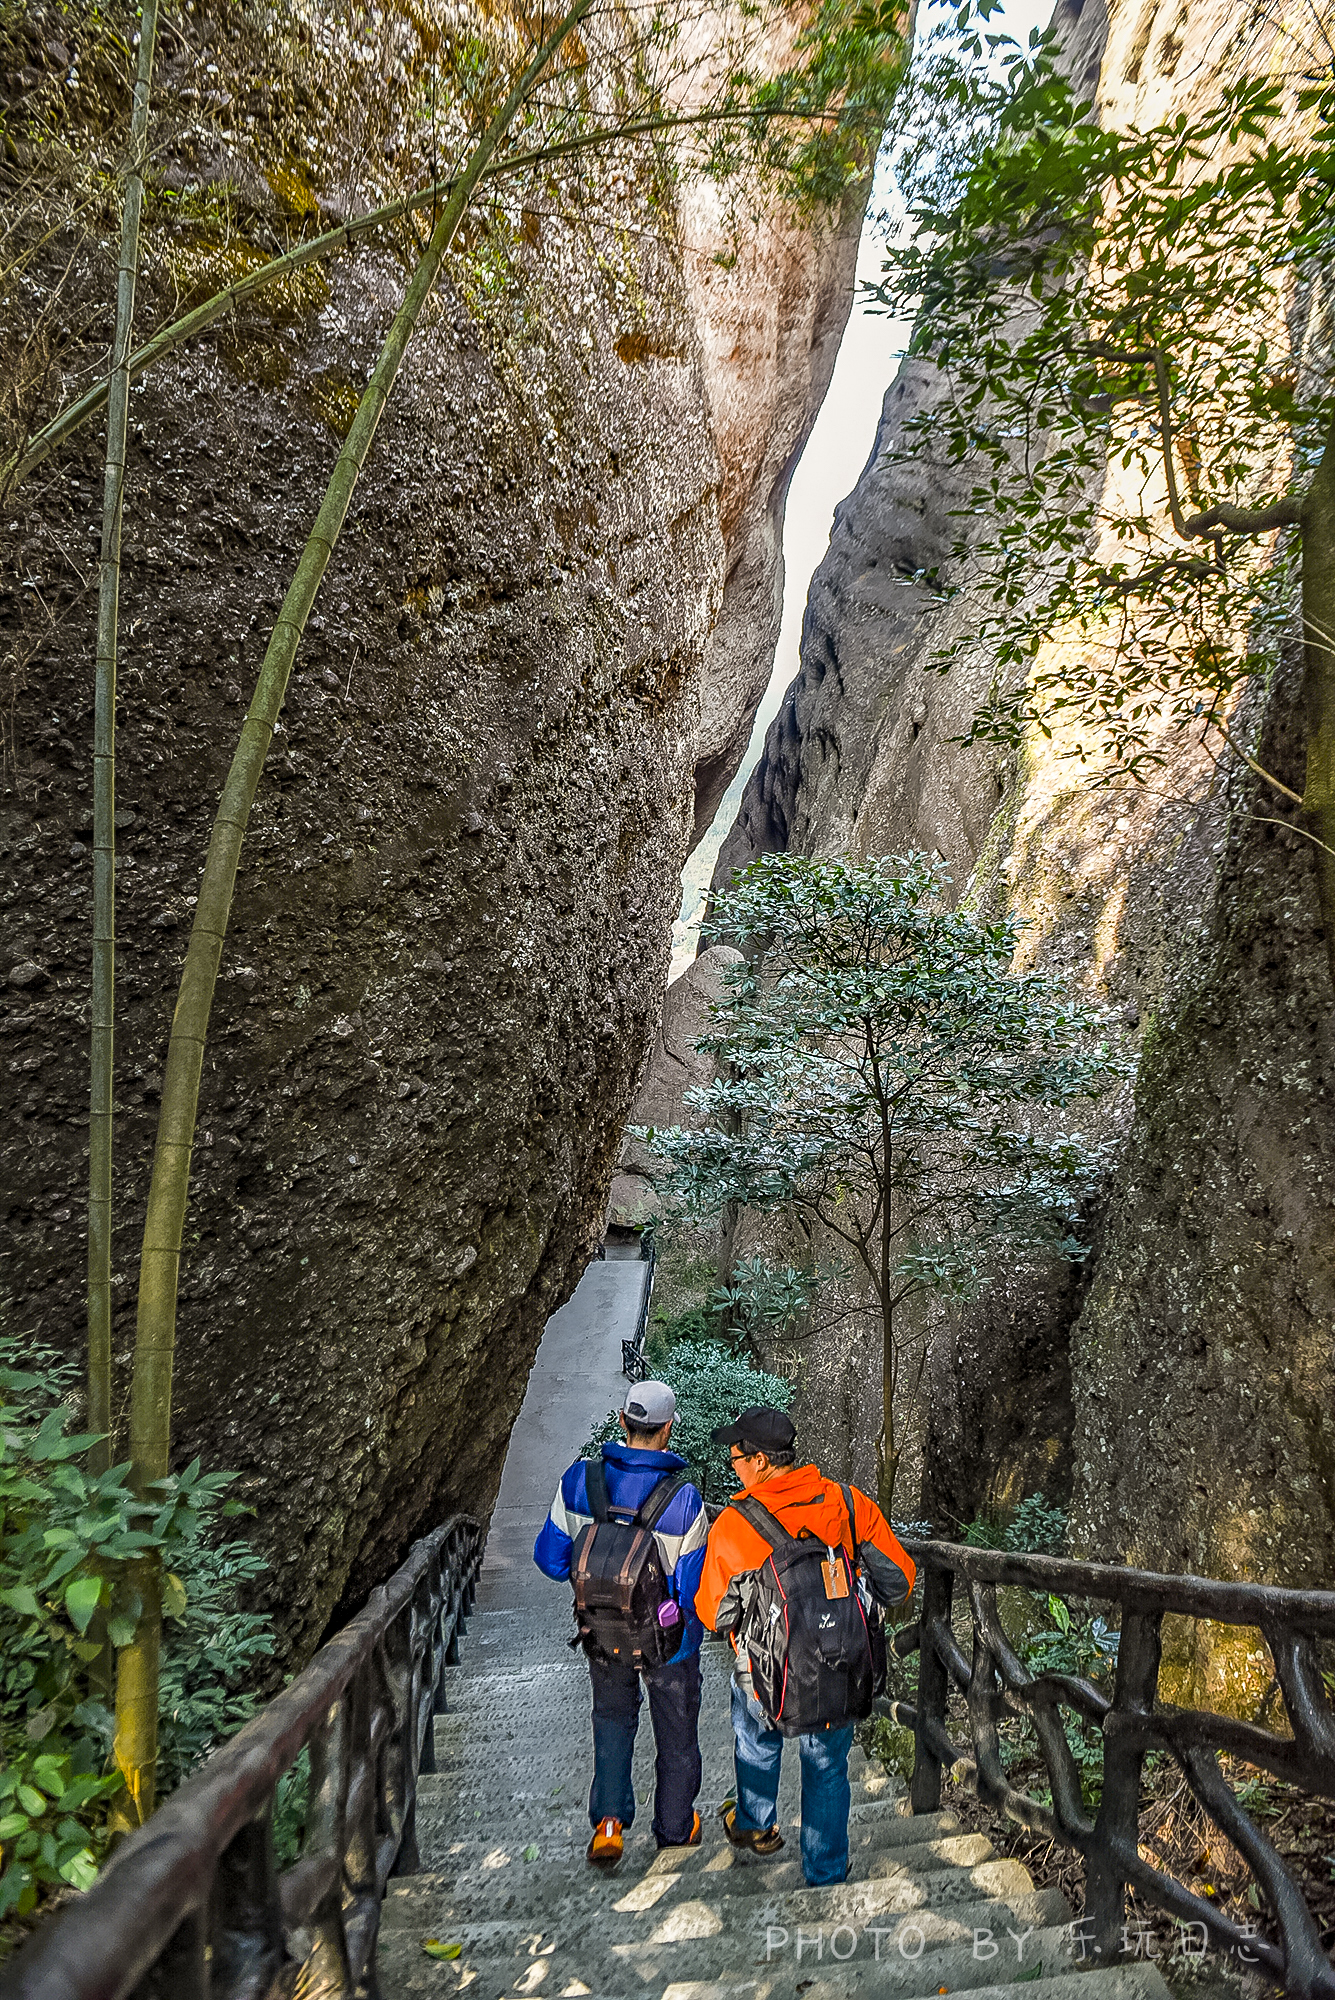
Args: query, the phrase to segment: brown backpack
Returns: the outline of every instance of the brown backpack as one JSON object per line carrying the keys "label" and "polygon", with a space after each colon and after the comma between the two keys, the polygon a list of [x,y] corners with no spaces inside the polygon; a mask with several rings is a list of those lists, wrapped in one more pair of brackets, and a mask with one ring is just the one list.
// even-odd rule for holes
{"label": "brown backpack", "polygon": [[677,1492],[691,1481],[686,1469],[665,1476],[637,1510],[613,1509],[609,1502],[605,1469],[601,1460],[592,1460],[586,1468],[586,1484],[592,1520],[575,1541],[570,1564],[577,1632],[570,1645],[582,1645],[587,1653],[625,1662],[640,1671],[665,1663],[679,1648],[684,1633],[681,1617],[666,1627],[659,1622],[659,1609],[673,1597],[652,1530]]}

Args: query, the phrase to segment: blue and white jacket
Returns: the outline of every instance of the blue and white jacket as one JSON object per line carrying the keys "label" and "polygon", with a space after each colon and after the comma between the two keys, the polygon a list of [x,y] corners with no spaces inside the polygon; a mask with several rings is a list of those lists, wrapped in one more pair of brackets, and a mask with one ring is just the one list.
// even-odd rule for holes
{"label": "blue and white jacket", "polygon": [[[700,1493],[689,1483],[676,1492],[654,1530],[665,1574],[683,1613],[683,1640],[672,1662],[698,1654],[703,1630],[694,1607],[706,1550],[708,1523]],[[554,1501],[534,1546],[534,1561],[546,1576],[558,1581],[569,1580],[574,1540],[593,1519],[586,1488],[586,1460],[578,1459],[563,1474]],[[662,1478],[683,1468],[687,1462],[675,1452],[645,1450],[617,1442],[601,1445],[609,1502],[613,1507],[638,1510]]]}

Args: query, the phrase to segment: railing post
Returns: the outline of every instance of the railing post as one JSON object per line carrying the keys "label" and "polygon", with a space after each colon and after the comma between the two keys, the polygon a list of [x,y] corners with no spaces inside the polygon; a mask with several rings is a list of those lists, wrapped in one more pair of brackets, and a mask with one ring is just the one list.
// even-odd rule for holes
{"label": "railing post", "polygon": [[188,1914],[155,1964],[134,1989],[131,2000],[210,2000],[207,1905]]}
{"label": "railing post", "polygon": [[272,1800],[261,1815],[241,1830],[220,1857],[214,1879],[211,1932],[212,1960],[210,1969],[212,1990],[227,2000],[256,2000],[269,1993],[285,1958],[272,1829]]}
{"label": "railing post", "polygon": [[1161,1611],[1126,1611],[1122,1619],[1112,1711],[1106,1720],[1102,1798],[1086,1860],[1086,1917],[1094,1951],[1107,1963],[1121,1956],[1125,1918],[1125,1880],[1115,1853],[1118,1848],[1133,1856],[1137,1853],[1141,1776],[1144,1753],[1143,1737],[1117,1731],[1116,1720],[1123,1712],[1140,1717],[1152,1713],[1156,1700],[1161,1650]]}
{"label": "railing post", "polygon": [[952,1571],[929,1562],[924,1566],[915,1733],[915,1756],[910,1791],[911,1811],[916,1814],[936,1812],[940,1808],[942,1762],[929,1740],[928,1727],[932,1721],[944,1729],[947,1715],[948,1677],[946,1666],[932,1643],[932,1626],[938,1622],[949,1629],[953,1590]]}
{"label": "railing post", "polygon": [[350,1760],[344,1831],[343,1876],[344,1932],[355,2000],[376,1993],[374,1958],[379,1916],[379,1885],[377,1877],[377,1814],[380,1768],[373,1724],[377,1705],[375,1652],[359,1664],[348,1689],[347,1706]]}
{"label": "railing post", "polygon": [[305,1963],[305,1991],[318,2000],[350,2000],[354,1990],[344,1925],[343,1868],[347,1798],[351,1766],[348,1703],[346,1695],[331,1708],[322,1726],[313,1734],[309,1744],[310,1776],[303,1855],[333,1862],[329,1885],[307,1923],[313,1945]]}
{"label": "railing post", "polygon": [[398,1819],[399,1847],[389,1872],[395,1876],[420,1873],[420,1858],[416,1835],[416,1794],[419,1763],[419,1696],[421,1665],[417,1642],[419,1633],[430,1643],[418,1620],[416,1603],[410,1602],[385,1635],[384,1648],[387,1680],[393,1711],[391,1736],[385,1747],[382,1809],[387,1806],[391,1824]]}

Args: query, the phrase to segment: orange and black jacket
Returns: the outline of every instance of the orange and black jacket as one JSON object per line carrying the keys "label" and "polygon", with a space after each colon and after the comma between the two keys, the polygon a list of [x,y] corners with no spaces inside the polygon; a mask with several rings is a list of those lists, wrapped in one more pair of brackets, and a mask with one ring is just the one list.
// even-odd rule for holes
{"label": "orange and black jacket", "polygon": [[[727,1506],[710,1529],[700,1584],[694,1602],[701,1621],[712,1630],[732,1633],[741,1619],[741,1604],[736,1579],[761,1567],[771,1552],[771,1544],[734,1509]],[[852,1557],[854,1541],[840,1484],[811,1464],[780,1470],[750,1492],[794,1537],[806,1530],[828,1546],[841,1544]],[[856,1541],[861,1545],[862,1569],[873,1596],[882,1604],[900,1603],[912,1591],[916,1573],[914,1563],[899,1543],[875,1502],[853,1487]]]}

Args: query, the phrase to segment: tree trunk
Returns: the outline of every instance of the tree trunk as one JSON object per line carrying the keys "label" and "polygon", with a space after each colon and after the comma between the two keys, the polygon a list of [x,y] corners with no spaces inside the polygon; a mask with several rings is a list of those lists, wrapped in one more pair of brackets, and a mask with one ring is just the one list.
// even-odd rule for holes
{"label": "tree trunk", "polygon": [[[488,126],[458,181],[421,258],[358,408],[275,625],[215,819],[169,1042],[142,1250],[131,1408],[131,1474],[138,1490],[166,1476],[169,1467],[171,1391],[178,1275],[204,1044],[245,829],[297,649],[317,591],[338,540],[356,482],[418,317],[475,188],[492,155],[533,86],[593,1],[579,0],[536,53]],[[141,1822],[155,1803],[160,1609],[156,1565],[144,1564],[138,1581],[144,1605],[134,1640],[118,1656],[115,1757]]]}
{"label": "tree trunk", "polygon": [[1315,850],[1318,898],[1333,989],[1335,985],[1335,429],[1333,425],[1304,507],[1302,522],[1302,602],[1304,649],[1304,685],[1307,728],[1306,772],[1302,810],[1308,828],[1320,844]]}
{"label": "tree trunk", "polygon": [[893,1307],[887,1302],[882,1305],[882,1426],[878,1447],[878,1504],[886,1518],[890,1519],[900,1453],[896,1447],[894,1426],[896,1394],[898,1385],[898,1358],[893,1336]]}

